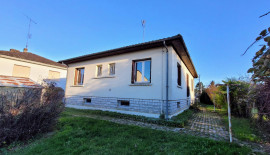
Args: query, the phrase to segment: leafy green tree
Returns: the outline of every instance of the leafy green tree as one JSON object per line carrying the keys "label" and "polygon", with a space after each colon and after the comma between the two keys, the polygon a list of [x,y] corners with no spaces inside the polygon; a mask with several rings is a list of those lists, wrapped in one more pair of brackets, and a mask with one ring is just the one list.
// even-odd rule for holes
{"label": "leafy green tree", "polygon": [[268,81],[270,78],[270,48],[269,50],[270,42],[270,35],[269,37],[270,31],[270,26],[269,28],[262,31],[261,32],[254,42],[248,47],[244,54],[246,53],[248,49],[256,43],[263,40],[265,43],[262,48],[258,51],[256,53],[252,60],[253,64],[253,67],[248,70],[248,73],[252,73],[252,77],[253,81],[257,82]]}
{"label": "leafy green tree", "polygon": [[[228,83],[230,90],[230,104],[232,115],[240,117],[249,117],[251,108],[251,105],[249,101],[249,93],[250,83],[241,80],[237,80],[233,78],[229,79],[228,79],[225,81],[222,82],[226,85],[221,85],[219,88],[220,94],[223,94],[223,99],[226,99],[227,91],[226,93],[227,85]],[[224,102],[220,103],[218,103],[224,105]]]}

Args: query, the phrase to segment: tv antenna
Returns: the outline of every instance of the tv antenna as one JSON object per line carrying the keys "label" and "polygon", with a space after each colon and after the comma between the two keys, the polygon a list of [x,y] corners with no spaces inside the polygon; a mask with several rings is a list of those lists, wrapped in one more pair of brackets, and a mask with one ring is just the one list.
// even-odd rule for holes
{"label": "tv antenna", "polygon": [[37,22],[36,22],[31,18],[24,14],[24,16],[26,16],[28,18],[29,22],[28,32],[27,36],[26,49],[28,48],[28,42],[30,38],[31,40],[32,34],[30,34],[31,23],[37,24]]}
{"label": "tv antenna", "polygon": [[144,43],[144,38],[145,26],[146,21],[144,20],[142,20],[141,23],[142,23],[143,31],[143,41]]}

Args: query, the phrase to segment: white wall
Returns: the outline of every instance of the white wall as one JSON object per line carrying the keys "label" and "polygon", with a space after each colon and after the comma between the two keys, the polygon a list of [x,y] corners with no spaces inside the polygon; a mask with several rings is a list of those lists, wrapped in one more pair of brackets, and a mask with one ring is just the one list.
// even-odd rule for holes
{"label": "white wall", "polygon": [[66,78],[67,70],[63,68],[64,69],[60,69],[59,67],[46,66],[46,64],[43,65],[31,63],[26,61],[20,61],[12,59],[8,59],[6,58],[0,57],[0,75],[12,76],[13,72],[13,68],[15,64],[18,65],[26,66],[30,67],[30,74],[29,78],[38,83],[42,84],[43,80],[44,79],[48,79],[49,74],[49,70],[54,71],[60,72],[60,79],[55,81],[57,84],[57,86],[62,87],[64,90],[65,88],[66,82]]}
{"label": "white wall", "polygon": [[[156,99],[165,100],[166,90],[166,57],[165,48],[158,48],[140,51],[127,54],[124,54],[92,60],[69,64],[68,70],[66,90],[66,98],[74,95],[83,96],[113,97],[126,98]],[[188,72],[190,79],[191,99],[194,99],[194,92],[191,87],[192,86],[191,81],[193,77],[172,47],[169,47],[169,100],[187,99],[186,74]],[[141,59],[145,58],[151,58],[151,86],[131,86],[132,60]],[[111,78],[96,78],[96,66],[102,64],[103,76],[108,76],[108,67],[109,63],[115,63],[115,68],[116,72],[115,77]],[[84,84],[83,86],[74,86],[75,68],[85,67]],[[180,88],[177,87],[177,62],[179,62],[182,67],[182,87]]]}
{"label": "white wall", "polygon": [[[169,100],[186,99],[187,97],[187,74],[189,75],[190,96],[191,101],[192,100],[195,99],[194,86],[194,84],[192,89],[192,78],[194,81],[194,78],[189,71],[186,66],[177,54],[175,50],[173,48],[169,48],[169,61],[170,63],[169,68],[170,66],[169,73],[170,77],[171,77],[169,81],[170,85],[169,90]],[[178,87],[177,79],[178,77],[177,67],[177,63],[179,63],[181,66],[181,87]]]}
{"label": "white wall", "polygon": [[[162,48],[156,48],[154,49],[147,50],[114,56],[113,56],[92,60],[76,63],[70,64],[68,70],[66,93],[67,97],[72,95],[89,96],[109,97],[130,98],[153,99],[161,99],[162,93],[162,87],[161,83],[162,77]],[[145,58],[151,58],[151,86],[131,86],[132,60],[143,59]],[[103,76],[108,76],[108,63],[115,63],[115,78],[95,78],[96,74],[96,65],[103,65]],[[74,80],[75,68],[79,67],[85,67],[84,83],[83,87],[73,86]]]}

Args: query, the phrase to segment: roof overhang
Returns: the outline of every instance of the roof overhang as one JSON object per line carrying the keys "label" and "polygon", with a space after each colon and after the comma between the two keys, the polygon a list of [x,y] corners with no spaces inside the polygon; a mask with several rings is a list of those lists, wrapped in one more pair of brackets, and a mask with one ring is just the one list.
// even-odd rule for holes
{"label": "roof overhang", "polygon": [[183,62],[194,78],[198,78],[198,75],[195,68],[188,51],[183,39],[181,35],[180,34],[175,36],[167,38],[154,41],[147,42],[119,48],[101,52],[85,55],[69,59],[58,61],[61,63],[63,63],[67,65],[70,64],[85,61],[101,58],[106,57],[112,56],[129,53],[133,52],[138,51],[155,48],[164,46],[163,42],[165,41],[166,45],[168,46],[172,46]]}

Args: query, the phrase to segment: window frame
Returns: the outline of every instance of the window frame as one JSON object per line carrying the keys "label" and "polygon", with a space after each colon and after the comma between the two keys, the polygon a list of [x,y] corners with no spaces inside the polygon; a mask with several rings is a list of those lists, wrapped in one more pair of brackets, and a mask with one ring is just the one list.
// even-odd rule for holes
{"label": "window frame", "polygon": [[177,65],[177,82],[178,86],[182,86],[182,68],[180,64],[178,62]]}
{"label": "window frame", "polygon": [[[110,76],[114,76],[116,72],[115,70],[116,66],[116,64],[114,63],[109,63],[108,68],[108,73]],[[113,71],[115,72],[113,74],[111,71],[111,65],[115,66],[114,67]]]}
{"label": "window frame", "polygon": [[[85,67],[78,67],[80,68],[75,68],[74,81],[74,85],[77,86],[82,86],[84,83],[84,77],[85,71]],[[78,74],[79,76],[78,72],[79,70],[83,70],[83,76],[81,76],[80,83],[77,81],[79,81],[78,77],[79,78]]]}
{"label": "window frame", "polygon": [[[96,77],[102,77],[102,68],[103,68],[102,64],[100,65],[96,65]],[[101,67],[100,74],[99,73],[99,67]]]}
{"label": "window frame", "polygon": [[[146,59],[142,59],[132,60],[132,68],[131,83],[134,84],[149,83],[153,82],[151,81],[152,75],[151,77],[152,73],[152,59],[150,58],[144,58]],[[145,63],[146,61],[150,61],[150,76],[149,81],[144,81],[138,82],[137,80],[136,63],[141,62],[142,62],[142,79],[144,79],[144,71]]]}

